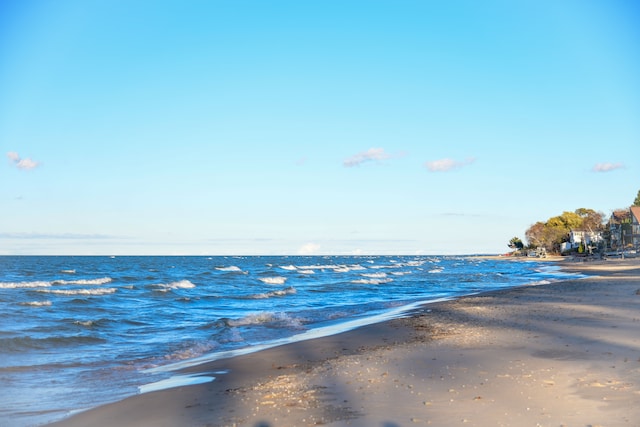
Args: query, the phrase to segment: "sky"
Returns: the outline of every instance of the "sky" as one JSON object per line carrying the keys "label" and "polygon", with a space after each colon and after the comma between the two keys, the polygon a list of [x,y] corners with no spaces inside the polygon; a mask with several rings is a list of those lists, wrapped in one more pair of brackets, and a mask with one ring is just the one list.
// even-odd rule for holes
{"label": "sky", "polygon": [[511,237],[523,238],[528,226],[565,212],[587,207],[605,213],[630,206],[640,189],[640,4],[631,0],[450,0],[285,1],[215,0],[7,0],[0,5],[0,255],[80,255],[477,254],[505,253]]}

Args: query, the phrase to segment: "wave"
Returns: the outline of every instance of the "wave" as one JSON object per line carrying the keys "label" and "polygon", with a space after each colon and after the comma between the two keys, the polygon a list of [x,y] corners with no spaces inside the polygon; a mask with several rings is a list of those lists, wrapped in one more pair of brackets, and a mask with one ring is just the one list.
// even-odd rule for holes
{"label": "wave", "polygon": [[95,320],[87,320],[83,321],[79,320],[72,322],[76,325],[91,328],[99,326],[109,322],[107,319],[99,319]]}
{"label": "wave", "polygon": [[281,269],[289,271],[293,271],[297,270],[297,267],[293,265],[289,265],[285,266],[280,266]]}
{"label": "wave", "polygon": [[93,289],[76,289],[70,290],[66,289],[62,290],[60,289],[46,289],[37,291],[40,292],[58,295],[80,295],[97,296],[111,294],[115,293],[118,290],[115,288],[95,288]]}
{"label": "wave", "polygon": [[309,275],[315,274],[315,271],[311,269],[306,269],[302,270],[298,270],[299,275],[300,274]]}
{"label": "wave", "polygon": [[52,282],[42,281],[32,281],[30,282],[0,282],[0,289],[7,289],[28,288],[33,288],[50,287]]}
{"label": "wave", "polygon": [[387,274],[383,272],[379,273],[365,273],[359,274],[363,277],[374,278],[383,278],[387,277]]}
{"label": "wave", "polygon": [[68,280],[56,280],[51,283],[54,285],[101,285],[112,282],[113,278],[105,277],[104,278],[90,279],[83,279],[67,281]]}
{"label": "wave", "polygon": [[220,345],[214,341],[210,341],[208,342],[198,342],[187,344],[186,348],[179,349],[172,353],[164,356],[164,359],[170,361],[176,361],[190,359],[197,357],[212,351],[214,349]]}
{"label": "wave", "polygon": [[65,269],[67,270],[63,270],[59,271],[62,273],[69,274],[75,274],[76,272],[76,270],[74,269]]}
{"label": "wave", "polygon": [[433,274],[442,273],[444,269],[444,267],[439,267],[432,269],[427,272]]}
{"label": "wave", "polygon": [[10,282],[0,282],[0,289],[36,288],[49,287],[53,285],[102,285],[110,282],[114,279],[107,277],[102,278],[93,279],[65,280],[43,281]]}
{"label": "wave", "polygon": [[20,305],[27,306],[42,307],[47,306],[51,306],[53,302],[49,301],[31,301],[29,302],[24,302],[20,303]]}
{"label": "wave", "polygon": [[287,278],[280,276],[276,276],[274,277],[269,277],[259,278],[260,281],[266,284],[276,285],[280,285],[285,283],[287,279]]}
{"label": "wave", "polygon": [[56,347],[64,347],[80,345],[95,344],[100,344],[106,342],[104,339],[92,336],[80,335],[74,335],[72,336],[62,336],[39,338],[25,337],[27,336],[0,339],[0,352],[7,353],[21,352],[26,350],[41,349],[48,349]]}
{"label": "wave", "polygon": [[177,289],[191,289],[197,286],[188,280],[181,280],[179,281],[173,282],[166,284],[158,284],[152,285],[161,288],[156,290],[163,292],[166,292]]}
{"label": "wave", "polygon": [[283,312],[262,312],[258,313],[253,313],[239,319],[227,319],[226,324],[231,327],[251,326],[256,325],[262,325],[276,327],[285,327],[293,329],[304,329],[301,319],[293,317]]}
{"label": "wave", "polygon": [[295,294],[298,292],[294,287],[289,287],[284,289],[272,291],[264,293],[256,294],[245,297],[247,299],[267,299],[273,297],[278,297]]}
{"label": "wave", "polygon": [[234,272],[243,273],[247,274],[242,269],[236,266],[229,266],[227,267],[215,267],[216,270],[226,272]]}
{"label": "wave", "polygon": [[383,278],[381,279],[359,279],[351,281],[351,283],[356,284],[369,284],[376,285],[388,283],[393,282],[393,279],[389,278]]}

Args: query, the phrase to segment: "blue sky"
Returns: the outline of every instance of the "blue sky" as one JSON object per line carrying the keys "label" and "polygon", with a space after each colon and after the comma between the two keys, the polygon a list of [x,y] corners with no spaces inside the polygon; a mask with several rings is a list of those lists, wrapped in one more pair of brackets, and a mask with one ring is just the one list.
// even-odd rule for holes
{"label": "blue sky", "polygon": [[454,254],[506,252],[509,238],[520,235],[533,223],[583,206],[608,213],[632,204],[640,185],[640,5],[627,0],[446,1],[222,1],[14,0],[0,4],[0,206],[0,254]]}

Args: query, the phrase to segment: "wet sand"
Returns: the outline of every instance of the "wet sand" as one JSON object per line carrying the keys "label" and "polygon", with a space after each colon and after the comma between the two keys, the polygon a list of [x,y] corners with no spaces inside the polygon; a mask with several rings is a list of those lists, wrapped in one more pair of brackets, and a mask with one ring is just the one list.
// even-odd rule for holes
{"label": "wet sand", "polygon": [[585,279],[487,293],[452,301],[425,305],[408,318],[397,319],[332,336],[285,345],[260,352],[192,367],[180,372],[216,376],[216,381],[143,394],[77,414],[52,426],[263,426],[423,426],[640,426],[640,259],[581,262],[559,261],[563,269],[594,275]]}

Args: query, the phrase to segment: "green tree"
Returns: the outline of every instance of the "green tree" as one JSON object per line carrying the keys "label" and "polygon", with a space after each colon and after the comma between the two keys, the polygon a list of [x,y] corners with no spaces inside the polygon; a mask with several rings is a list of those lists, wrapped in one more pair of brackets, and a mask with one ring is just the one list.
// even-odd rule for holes
{"label": "green tree", "polygon": [[508,246],[512,249],[516,250],[520,250],[524,248],[524,244],[521,239],[517,237],[513,237],[509,242],[509,244]]}
{"label": "green tree", "polygon": [[533,225],[524,234],[532,247],[544,247],[547,251],[556,253],[560,252],[560,247],[562,243],[568,241],[570,231],[589,227],[594,231],[601,229],[603,215],[591,209],[580,208],[573,212],[564,211],[561,215],[549,218],[546,222],[538,222]]}
{"label": "green tree", "polygon": [[634,201],[632,206],[640,206],[640,190],[639,190],[637,195]]}

